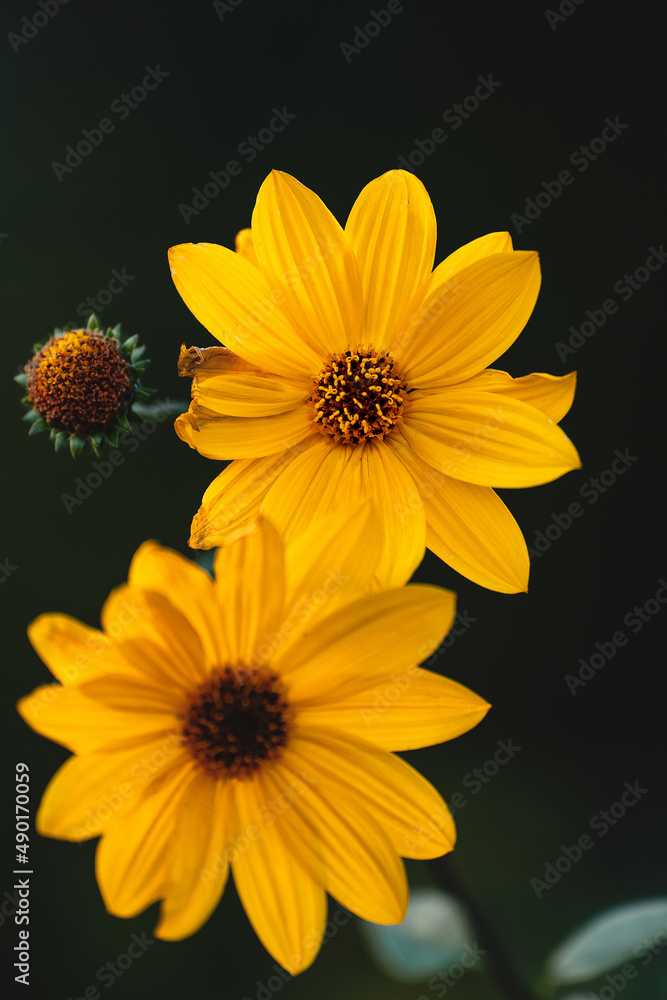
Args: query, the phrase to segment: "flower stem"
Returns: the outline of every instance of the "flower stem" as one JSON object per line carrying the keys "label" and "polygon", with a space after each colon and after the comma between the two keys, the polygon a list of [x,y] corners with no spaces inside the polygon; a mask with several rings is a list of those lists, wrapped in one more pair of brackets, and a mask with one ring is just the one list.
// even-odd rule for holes
{"label": "flower stem", "polygon": [[435,880],[442,889],[458,897],[465,905],[478,938],[479,947],[485,952],[485,959],[490,976],[502,992],[511,1000],[536,1000],[535,994],[525,985],[508,960],[503,947],[493,927],[475,899],[457,867],[451,854],[432,860],[427,863]]}

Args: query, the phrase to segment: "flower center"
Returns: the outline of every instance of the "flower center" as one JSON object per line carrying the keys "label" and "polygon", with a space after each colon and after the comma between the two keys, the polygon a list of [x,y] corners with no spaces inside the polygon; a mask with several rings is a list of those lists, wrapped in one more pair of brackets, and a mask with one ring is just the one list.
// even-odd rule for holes
{"label": "flower center", "polygon": [[194,692],[181,729],[184,744],[194,759],[210,774],[220,777],[247,779],[265,762],[279,758],[286,745],[292,716],[279,675],[271,671],[227,666],[215,670],[210,678]]}
{"label": "flower center", "polygon": [[35,355],[25,367],[28,378],[28,396],[35,410],[51,424],[68,432],[80,435],[109,430],[116,420],[128,410],[132,400],[134,389],[134,373],[131,365],[121,351],[118,341],[100,332],[88,330],[76,330],[52,337]]}
{"label": "flower center", "polygon": [[313,404],[314,418],[322,433],[343,444],[356,444],[368,438],[384,438],[402,418],[402,411],[408,388],[394,369],[394,360],[390,354],[363,348],[332,355],[329,362],[314,380],[315,388],[308,400]]}

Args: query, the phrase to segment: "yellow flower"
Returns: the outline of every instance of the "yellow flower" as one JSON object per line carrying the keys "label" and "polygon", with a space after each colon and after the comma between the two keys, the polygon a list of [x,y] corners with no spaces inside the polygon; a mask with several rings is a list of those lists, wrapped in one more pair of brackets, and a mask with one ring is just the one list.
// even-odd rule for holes
{"label": "yellow flower", "polygon": [[177,289],[197,319],[230,350],[188,351],[182,359],[181,373],[193,375],[191,410],[176,420],[177,434],[207,458],[234,460],[209,487],[192,527],[191,546],[209,549],[260,509],[289,537],[302,532],[313,519],[345,502],[371,497],[382,517],[386,542],[379,576],[407,577],[423,557],[425,544],[454,569],[483,586],[506,593],[527,590],[529,556],[518,525],[492,487],[523,487],[545,483],[580,465],[576,450],[557,424],[571,406],[576,378],[535,374],[517,379],[486,367],[512,344],[531,315],[540,285],[539,261],[535,252],[514,252],[508,233],[491,233],[455,251],[432,272],[437,229],[432,204],[421,182],[407,171],[394,170],[369,183],[359,196],[343,230],[318,197],[291,176],[274,170],[260,188],[250,230],[239,234],[237,253],[215,244],[184,244],[170,249],[170,266]]}
{"label": "yellow flower", "polygon": [[452,738],[476,725],[489,706],[460,684],[415,666],[438,646],[454,618],[454,594],[431,586],[417,585],[366,594],[382,546],[381,531],[369,505],[365,503],[316,523],[287,549],[273,526],[263,518],[239,531],[215,557],[215,579],[176,553],[147,541],[132,559],[128,583],[111,593],[102,613],[103,631],[94,630],[64,615],[44,614],[29,627],[30,640],[60,683],[42,686],[20,702],[19,711],[32,728],[74,751],[46,789],[36,820],[42,834],[77,841],[101,835],[96,862],[97,879],[108,911],[127,918],[162,899],[157,936],[171,941],[191,935],[208,919],[223,892],[229,868],[248,916],[266,949],[293,975],[307,967],[318,953],[326,921],[326,891],[357,915],[376,923],[400,923],[406,910],[407,886],[402,857],[433,858],[453,849],[454,824],[442,798],[424,778],[390,751],[418,748]]}

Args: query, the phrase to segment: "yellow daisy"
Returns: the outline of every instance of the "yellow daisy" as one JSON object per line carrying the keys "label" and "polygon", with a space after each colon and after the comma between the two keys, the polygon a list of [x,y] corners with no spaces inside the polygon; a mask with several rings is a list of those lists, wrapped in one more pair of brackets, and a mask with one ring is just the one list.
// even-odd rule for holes
{"label": "yellow daisy", "polygon": [[382,544],[380,528],[368,504],[335,513],[285,549],[276,528],[263,519],[244,527],[216,555],[214,580],[188,560],[150,541],[141,546],[131,564],[128,583],[112,592],[102,611],[103,632],[61,614],[42,615],[29,628],[31,642],[60,683],[42,686],[18,704],[22,716],[34,729],[74,751],[46,789],[36,818],[40,833],[76,842],[101,835],[96,858],[97,879],[108,911],[129,918],[162,899],[157,936],[170,941],[195,933],[218,904],[230,869],[243,906],[265,948],[293,975],[307,967],[318,953],[326,921],[326,891],[359,917],[379,923],[400,923],[406,910],[407,886],[402,857],[436,858],[454,847],[455,827],[443,799],[429,783],[391,751],[418,748],[455,737],[477,724],[490,706],[460,684],[415,666],[438,646],[454,618],[454,594],[431,586],[417,585],[366,594]]}
{"label": "yellow daisy", "polygon": [[207,458],[233,461],[210,486],[192,526],[191,546],[209,549],[260,509],[290,538],[338,504],[370,497],[382,516],[386,542],[380,573],[404,577],[422,560],[425,544],[457,571],[485,587],[503,592],[526,591],[530,561],[520,528],[492,487],[525,487],[549,482],[580,464],[575,448],[557,424],[572,404],[576,377],[534,374],[518,379],[486,367],[512,344],[531,315],[541,282],[537,253],[514,251],[508,233],[491,233],[459,249],[432,271],[437,228],[432,204],[421,182],[407,171],[393,170],[366,185],[353,207],[344,230],[314,193],[286,173],[274,171],[261,186],[250,229],[239,234],[236,252],[210,243],[184,244],[170,249],[170,265],[176,287],[195,317],[229,349],[189,350],[182,357],[181,372],[193,376],[191,408],[175,422],[178,435]]}

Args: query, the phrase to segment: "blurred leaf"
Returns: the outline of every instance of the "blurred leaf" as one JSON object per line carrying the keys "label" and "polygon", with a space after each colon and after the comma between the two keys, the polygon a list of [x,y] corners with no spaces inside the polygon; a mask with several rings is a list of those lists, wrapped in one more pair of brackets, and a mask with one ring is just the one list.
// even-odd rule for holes
{"label": "blurred leaf", "polygon": [[436,889],[412,889],[406,917],[401,924],[388,926],[359,921],[359,925],[377,965],[385,975],[400,982],[420,982],[458,962],[469,947],[474,936],[464,908],[456,899]]}
{"label": "blurred leaf", "polygon": [[562,943],[546,961],[546,971],[552,982],[560,984],[579,982],[593,978],[613,968],[634,956],[636,948],[659,932],[667,930],[667,896],[622,905],[602,913],[579,928]]}

